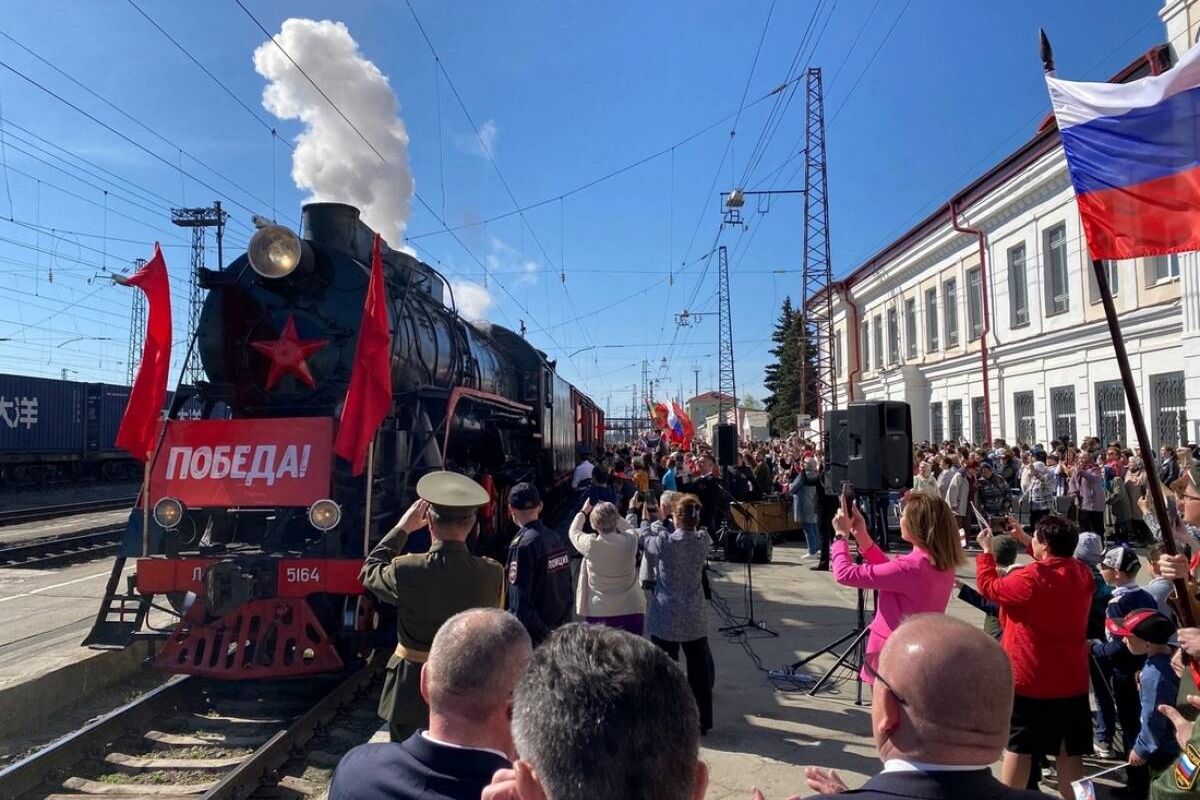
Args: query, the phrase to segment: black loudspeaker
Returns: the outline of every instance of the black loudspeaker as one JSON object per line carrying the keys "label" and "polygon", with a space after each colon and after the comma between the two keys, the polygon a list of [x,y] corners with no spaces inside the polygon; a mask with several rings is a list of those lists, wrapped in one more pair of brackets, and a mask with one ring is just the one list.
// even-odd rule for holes
{"label": "black loudspeaker", "polygon": [[891,401],[853,402],[848,406],[848,437],[847,479],[858,493],[901,490],[912,487],[913,462],[910,407],[907,403]]}
{"label": "black loudspeaker", "polygon": [[737,462],[737,444],[736,425],[724,423],[716,425],[713,444],[718,466],[734,466]]}
{"label": "black loudspeaker", "polygon": [[726,535],[724,546],[725,557],[727,562],[745,563],[748,559],[757,564],[771,563],[773,559],[773,541],[770,534],[751,533],[729,530]]}
{"label": "black loudspeaker", "polygon": [[825,469],[824,473],[826,490],[832,494],[840,494],[843,484],[847,479],[847,470],[849,455],[849,416],[846,410],[826,411],[824,419],[825,443],[824,459]]}

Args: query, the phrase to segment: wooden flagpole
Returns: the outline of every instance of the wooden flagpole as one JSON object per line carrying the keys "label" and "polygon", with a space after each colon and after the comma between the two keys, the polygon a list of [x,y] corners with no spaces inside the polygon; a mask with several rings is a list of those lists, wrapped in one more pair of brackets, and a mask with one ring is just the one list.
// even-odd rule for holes
{"label": "wooden flagpole", "polygon": [[142,534],[142,558],[149,558],[150,542],[150,497],[149,493],[151,469],[154,460],[152,455],[148,455],[144,465],[144,472],[142,490],[142,503],[143,507],[142,520],[143,529]]}
{"label": "wooden flagpole", "polygon": [[[1174,538],[1175,524],[1168,511],[1156,467],[1155,453],[1145,423],[1137,388],[1130,365],[1109,283],[1107,271],[1103,260],[1093,259],[1091,263],[1104,311],[1136,437],[1146,469],[1147,488],[1162,535],[1163,551],[1174,556],[1178,551]],[[1174,581],[1176,593],[1182,600],[1177,611],[1185,627],[1195,627],[1187,584],[1182,577]],[[1051,45],[1044,30],[1039,30],[1040,54],[1046,74],[1051,75],[1055,70]]]}
{"label": "wooden flagpole", "polygon": [[[1132,373],[1110,287],[1104,261],[1093,259],[1092,267],[1104,308],[1105,314],[1138,444],[1146,469],[1147,488],[1162,535],[1163,551],[1174,556],[1178,551],[1174,536],[1175,525],[1169,513],[1156,467],[1155,451],[1147,431],[1135,381]],[[1178,612],[1185,627],[1195,627],[1190,601],[1179,602]],[[1174,581],[1178,598],[1189,598],[1186,581],[1180,578]]]}
{"label": "wooden flagpole", "polygon": [[374,433],[368,447],[364,527],[363,536],[363,552],[364,558],[370,551],[370,536],[372,517],[373,484],[374,472],[374,456],[376,435]]}

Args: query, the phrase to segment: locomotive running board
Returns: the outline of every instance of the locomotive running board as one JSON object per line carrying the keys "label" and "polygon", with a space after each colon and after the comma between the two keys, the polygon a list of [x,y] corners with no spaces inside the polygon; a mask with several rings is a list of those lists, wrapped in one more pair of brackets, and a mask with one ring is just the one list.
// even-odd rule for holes
{"label": "locomotive running board", "polygon": [[118,588],[124,572],[126,557],[120,555],[115,560],[96,619],[91,630],[81,645],[95,649],[124,649],[131,643],[144,624],[151,604],[151,597],[134,593],[131,586],[127,594],[118,594]]}

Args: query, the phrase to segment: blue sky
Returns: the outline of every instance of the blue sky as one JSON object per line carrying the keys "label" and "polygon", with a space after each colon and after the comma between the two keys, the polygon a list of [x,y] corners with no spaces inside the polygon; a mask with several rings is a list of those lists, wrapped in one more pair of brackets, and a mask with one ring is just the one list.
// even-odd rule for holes
{"label": "blue sky", "polygon": [[[517,201],[542,207],[458,232],[465,246],[491,267],[489,320],[514,327],[524,318],[531,340],[559,359],[562,373],[621,416],[646,359],[664,387],[658,396],[691,394],[696,366],[702,391],[716,384],[716,314],[684,330],[673,325],[677,311],[716,312],[716,266],[700,260],[718,236],[730,249],[737,387],[761,397],[769,334],[784,295],[799,295],[802,199],[778,196],[764,213],[747,203],[747,230],[721,229],[717,195],[748,174],[748,187],[801,188],[800,160],[791,160],[803,130],[803,92],[796,94],[755,167],[748,164],[773,102],[753,103],[784,81],[815,10],[818,37],[799,62],[824,68],[834,272],[846,273],[1027,138],[1049,108],[1036,51],[1037,26],[1048,28],[1061,76],[1102,80],[1164,38],[1157,0],[1022,0],[991,4],[890,0],[618,3],[442,3],[414,0],[413,6]],[[268,132],[290,140],[303,129],[299,122],[275,120],[260,104],[265,81],[253,68],[252,53],[266,39],[233,0],[187,4],[137,0],[138,5],[231,90],[231,98],[127,2],[9,4],[0,29],[140,121],[154,134],[113,110],[2,36],[0,60],[143,146],[142,150],[8,70],[0,67],[0,114],[5,143],[0,225],[0,371],[124,382],[131,291],[93,278],[104,267],[118,271],[161,239],[174,280],[178,356],[182,356],[187,282],[186,233],[169,225],[168,207],[228,197],[227,260],[246,244],[250,211],[292,222],[305,195],[291,181],[291,152]],[[404,3],[382,2],[256,2],[247,5],[272,33],[289,17],[341,20],[367,57],[389,78],[410,138],[409,157],[417,191],[453,227],[512,212],[514,202],[485,156]],[[479,264],[416,203],[407,230],[420,254],[456,279],[485,282]],[[573,188],[665,149],[737,111],[744,91],[747,100],[730,147],[732,119],[624,174],[558,200]],[[323,86],[337,103],[339,86]]]}

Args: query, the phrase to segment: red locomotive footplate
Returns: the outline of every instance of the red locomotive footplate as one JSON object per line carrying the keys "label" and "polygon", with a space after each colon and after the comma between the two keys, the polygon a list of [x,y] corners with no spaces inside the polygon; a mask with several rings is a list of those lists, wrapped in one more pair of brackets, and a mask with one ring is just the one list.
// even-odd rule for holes
{"label": "red locomotive footplate", "polygon": [[[362,594],[365,590],[358,578],[362,561],[351,559],[280,559],[278,563],[277,598],[302,598],[312,594],[323,593],[350,595]],[[144,558],[137,561],[137,590],[143,594],[160,594],[189,591],[202,596],[205,589],[204,578],[207,567],[226,559],[204,558],[166,559],[162,558]]]}

